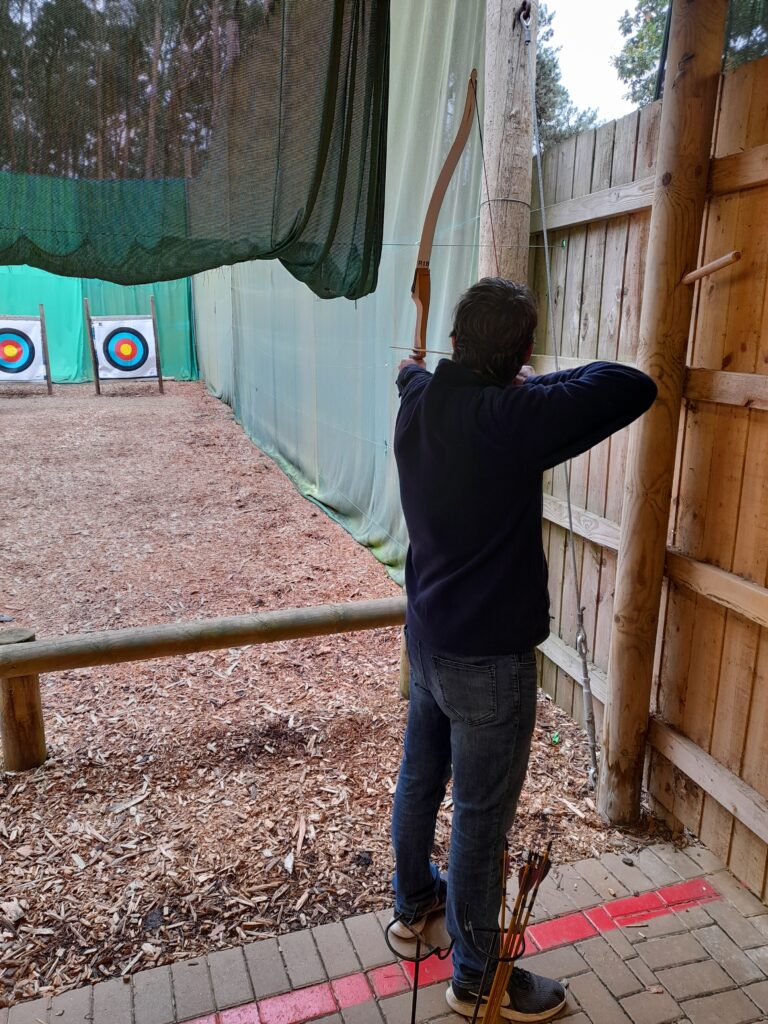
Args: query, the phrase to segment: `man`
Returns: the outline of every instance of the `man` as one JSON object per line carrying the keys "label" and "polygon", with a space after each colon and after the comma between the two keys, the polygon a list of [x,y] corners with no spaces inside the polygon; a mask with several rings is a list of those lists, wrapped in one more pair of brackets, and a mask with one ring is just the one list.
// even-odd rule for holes
{"label": "man", "polygon": [[[402,361],[397,380],[401,401],[394,437],[403,511],[411,540],[406,562],[407,640],[411,679],[409,713],[393,813],[397,927],[420,930],[428,913],[445,906],[447,928],[453,940],[453,976],[445,998],[455,1012],[472,1017],[484,966],[482,948],[493,948],[502,897],[501,865],[504,837],[512,824],[527,766],[536,711],[537,680],[534,650],[550,633],[547,569],[542,542],[542,472],[581,453],[639,417],[654,401],[657,387],[647,375],[625,366],[601,362],[537,377],[528,366],[537,319],[536,301],[526,287],[498,278],[484,278],[462,295],[454,314],[452,360],[442,360],[433,375],[416,358]],[[513,972],[501,1016],[512,1021],[549,1021],[565,1004],[563,985],[516,968]],[[453,817],[447,882],[431,862],[436,816],[452,773]]]}

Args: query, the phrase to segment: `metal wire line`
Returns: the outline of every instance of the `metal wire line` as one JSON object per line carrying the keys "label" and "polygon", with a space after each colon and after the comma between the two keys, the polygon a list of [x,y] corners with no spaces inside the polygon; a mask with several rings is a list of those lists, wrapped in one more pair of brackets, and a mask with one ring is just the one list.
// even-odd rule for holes
{"label": "metal wire line", "polygon": [[[577,619],[576,649],[581,661],[582,673],[582,686],[585,722],[590,756],[589,784],[594,788],[597,780],[597,755],[593,698],[588,663],[588,649],[586,632],[584,626],[584,608],[582,604],[582,582],[577,562],[572,508],[570,463],[564,464],[568,529],[568,544],[576,599]],[[535,82],[535,71],[531,46],[530,13],[526,18],[521,12],[520,19],[524,34],[524,44],[528,57],[535,153],[539,194],[549,311],[549,320],[556,371],[560,369],[550,260],[550,255],[543,184],[540,135],[536,107]]]}

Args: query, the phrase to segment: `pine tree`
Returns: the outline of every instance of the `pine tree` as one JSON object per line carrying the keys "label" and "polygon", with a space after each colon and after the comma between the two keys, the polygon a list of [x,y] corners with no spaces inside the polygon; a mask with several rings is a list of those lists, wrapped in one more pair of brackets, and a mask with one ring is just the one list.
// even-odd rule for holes
{"label": "pine tree", "polygon": [[551,25],[553,16],[543,2],[539,8],[536,71],[536,105],[542,148],[558,143],[564,139],[593,127],[598,119],[596,109],[580,110],[574,105],[566,88],[562,83],[558,56],[559,48],[551,45],[553,31]]}
{"label": "pine tree", "polygon": [[[634,12],[625,11],[619,20],[619,27],[626,40],[619,55],[611,59],[621,81],[630,86],[625,97],[640,106],[652,100],[660,61],[666,20],[670,0],[636,0]],[[731,0],[729,6],[725,55],[725,67],[730,68],[768,54],[768,0]]]}

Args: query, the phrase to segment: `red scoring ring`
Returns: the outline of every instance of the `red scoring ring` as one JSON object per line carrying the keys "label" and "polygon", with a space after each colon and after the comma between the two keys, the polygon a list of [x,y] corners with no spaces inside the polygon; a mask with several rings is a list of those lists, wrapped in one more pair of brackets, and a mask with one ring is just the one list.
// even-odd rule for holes
{"label": "red scoring ring", "polygon": [[[134,359],[139,350],[136,342],[131,338],[125,335],[125,337],[117,339],[115,343],[115,353],[117,357],[127,360]],[[129,346],[130,351],[126,354],[123,350],[125,345]]]}
{"label": "red scoring ring", "polygon": [[[4,360],[10,363],[18,362],[23,357],[23,348],[18,342],[11,340],[6,341],[0,341],[0,354]],[[12,347],[14,351],[14,355],[9,355],[5,349]]]}

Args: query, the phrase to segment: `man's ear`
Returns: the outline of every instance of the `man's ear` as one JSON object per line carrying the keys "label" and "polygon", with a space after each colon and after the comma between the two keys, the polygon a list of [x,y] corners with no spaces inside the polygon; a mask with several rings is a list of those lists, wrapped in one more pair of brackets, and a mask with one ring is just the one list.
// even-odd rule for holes
{"label": "man's ear", "polygon": [[533,339],[530,344],[527,348],[524,354],[523,359],[523,366],[529,363],[532,355],[534,344]]}
{"label": "man's ear", "polygon": [[455,333],[451,333],[450,336],[452,352],[455,351],[456,340],[456,336]]}

